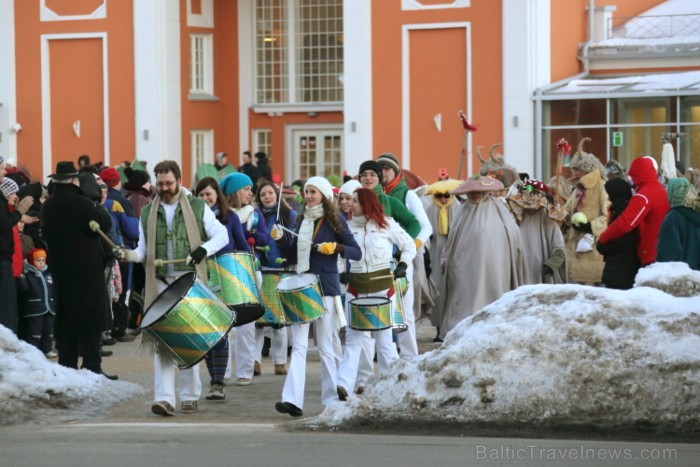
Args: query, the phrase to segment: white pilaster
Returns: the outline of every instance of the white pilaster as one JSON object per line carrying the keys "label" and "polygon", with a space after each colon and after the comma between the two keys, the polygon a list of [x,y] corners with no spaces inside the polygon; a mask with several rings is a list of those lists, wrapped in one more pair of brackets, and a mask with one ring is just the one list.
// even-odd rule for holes
{"label": "white pilaster", "polygon": [[182,167],[181,69],[179,1],[165,0],[133,0],[134,21],[135,73],[135,133],[136,158],[148,162],[149,172],[161,160],[176,160]]}
{"label": "white pilaster", "polygon": [[17,156],[17,134],[10,129],[16,122],[16,80],[14,5],[14,0],[0,0],[0,71],[0,118],[0,156],[7,158],[15,158],[17,164],[21,163]]}
{"label": "white pilaster", "polygon": [[373,159],[372,148],[373,141],[372,124],[373,107],[372,96],[372,74],[371,59],[372,55],[371,30],[372,23],[371,12],[371,0],[353,0],[343,2],[344,36],[344,145],[345,168],[351,176],[357,174],[360,164],[366,160]]}
{"label": "white pilaster", "polygon": [[[253,8],[254,2],[250,1],[238,2],[238,28],[239,56],[239,137],[240,144],[239,154],[227,156],[230,163],[236,166],[242,164],[242,152],[248,150],[252,150],[249,138],[250,133],[249,110],[255,103],[254,98],[254,90],[255,64],[253,54],[255,42],[254,31],[255,18]],[[283,153],[282,148],[278,148],[277,153]]]}
{"label": "white pilaster", "polygon": [[541,156],[534,153],[535,143],[535,118],[533,94],[537,88],[549,83],[551,79],[550,40],[551,5],[549,0],[503,0],[503,109],[504,151],[506,162],[516,167],[519,171],[528,173],[532,176],[540,176],[541,168],[539,162]]}

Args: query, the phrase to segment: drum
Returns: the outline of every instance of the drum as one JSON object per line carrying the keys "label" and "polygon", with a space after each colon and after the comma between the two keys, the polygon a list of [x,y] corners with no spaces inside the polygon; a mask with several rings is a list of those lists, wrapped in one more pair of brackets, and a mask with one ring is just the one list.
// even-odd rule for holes
{"label": "drum", "polygon": [[235,252],[217,256],[207,261],[209,272],[209,286],[220,298],[230,308],[236,311],[236,321],[234,328],[256,320],[262,316],[265,310],[261,298],[256,272],[254,255],[246,252]]}
{"label": "drum", "polygon": [[276,289],[278,284],[284,279],[293,275],[293,273],[280,269],[275,270],[262,270],[262,297],[265,310],[264,314],[255,323],[264,326],[284,326],[288,324],[283,307]]}
{"label": "drum", "polygon": [[279,298],[284,310],[287,321],[291,324],[299,324],[312,321],[322,316],[326,311],[318,277],[315,274],[306,273],[302,274],[295,274],[280,281],[276,288]]}
{"label": "drum", "polygon": [[396,283],[398,280],[394,283],[395,291],[395,303],[392,309],[392,334],[398,334],[407,330],[408,328],[404,314],[403,300],[402,296],[404,295],[399,292],[400,285]]}
{"label": "drum", "polygon": [[147,309],[141,322],[141,327],[147,335],[155,339],[181,369],[189,368],[204,358],[208,351],[224,339],[235,321],[236,313],[230,309],[196,277],[196,273],[190,272],[177,279],[161,293]]}
{"label": "drum", "polygon": [[403,277],[395,279],[394,283],[395,289],[402,297],[407,293],[408,289],[408,281],[406,277]]}
{"label": "drum", "polygon": [[392,326],[392,317],[391,300],[384,297],[367,296],[353,299],[349,301],[350,317],[350,321],[349,326],[353,329],[360,331],[376,331],[386,329]]}

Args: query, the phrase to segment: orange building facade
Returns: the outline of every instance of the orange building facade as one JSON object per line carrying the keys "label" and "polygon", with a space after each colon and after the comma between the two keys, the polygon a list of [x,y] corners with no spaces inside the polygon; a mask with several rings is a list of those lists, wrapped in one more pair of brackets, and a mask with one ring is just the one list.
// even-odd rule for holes
{"label": "orange building facade", "polygon": [[[37,179],[44,180],[59,160],[76,160],[82,153],[113,167],[138,158],[151,168],[162,159],[180,161],[186,186],[190,184],[200,163],[213,163],[215,153],[224,152],[236,167],[244,150],[267,152],[273,171],[288,181],[315,175],[355,175],[361,162],[388,151],[396,154],[404,166],[432,182],[443,167],[455,178],[461,160],[463,177],[479,170],[476,147],[503,143],[506,162],[537,177],[552,175],[552,142],[562,136],[574,140],[592,133],[597,157],[627,159],[657,148],[640,142],[669,130],[692,135],[677,144],[680,159],[691,165],[700,163],[700,106],[693,96],[699,93],[692,85],[679,92],[660,85],[655,89],[657,101],[646,106],[642,93],[587,94],[587,79],[598,83],[609,78],[700,71],[698,56],[644,56],[639,50],[612,58],[610,42],[615,18],[632,18],[665,3],[660,0],[111,0],[0,0],[0,152]],[[465,133],[456,113],[462,110],[478,131]],[[613,134],[622,133],[629,146],[613,146]],[[623,109],[624,123],[613,119],[611,109]]]}

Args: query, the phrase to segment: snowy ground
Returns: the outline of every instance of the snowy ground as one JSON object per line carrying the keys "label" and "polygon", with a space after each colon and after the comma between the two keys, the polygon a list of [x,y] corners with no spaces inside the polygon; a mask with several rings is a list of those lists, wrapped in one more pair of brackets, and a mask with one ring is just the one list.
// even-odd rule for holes
{"label": "snowy ground", "polygon": [[112,381],[86,370],[75,370],[63,367],[52,361],[47,360],[38,349],[17,339],[6,327],[0,325],[0,425],[11,425],[19,423],[36,423],[49,422],[54,423],[64,420],[86,418],[103,414],[107,408],[143,392],[139,386],[125,381]]}
{"label": "snowy ground", "polygon": [[639,272],[634,290],[621,291],[574,285],[520,287],[462,322],[449,334],[439,349],[421,355],[416,362],[401,361],[391,372],[370,382],[362,396],[350,396],[347,402],[334,405],[306,423],[310,427],[342,429],[364,426],[398,426],[433,421],[509,426],[588,426],[608,428],[638,426],[676,429],[700,427],[700,294],[700,277],[700,272],[691,271],[684,263],[666,263],[651,266]]}

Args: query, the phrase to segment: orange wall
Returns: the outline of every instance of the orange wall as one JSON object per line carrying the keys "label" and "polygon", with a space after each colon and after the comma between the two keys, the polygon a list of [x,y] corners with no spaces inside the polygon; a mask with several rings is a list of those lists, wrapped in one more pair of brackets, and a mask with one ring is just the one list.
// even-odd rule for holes
{"label": "orange wall", "polygon": [[[471,22],[471,58],[472,100],[471,105],[473,123],[481,127],[473,135],[473,147],[479,144],[488,146],[502,140],[502,10],[500,1],[473,1],[471,7],[454,9],[402,11],[400,0],[372,2],[372,39],[374,46],[372,60],[373,84],[373,152],[377,155],[383,152],[392,152],[401,158],[402,140],[401,113],[405,111],[402,107],[402,25],[408,24],[459,22]],[[465,97],[456,94],[450,108],[442,110],[443,131],[455,132],[454,138],[436,138],[434,125],[432,121],[419,128],[411,128],[411,169],[429,181],[436,180],[438,168],[445,167],[455,174],[462,145],[462,131],[456,112],[467,108]],[[434,48],[434,63],[446,63],[454,58],[451,48],[464,46],[445,43]],[[427,115],[438,114],[428,103],[413,102],[411,111]],[[465,66],[463,61],[454,65],[453,73],[464,74]],[[433,148],[429,153],[418,154],[413,150],[417,148]],[[412,78],[420,82],[428,82],[426,76]],[[445,84],[454,87],[459,80],[458,76],[454,81]],[[472,172],[478,167],[478,163],[472,167]]]}
{"label": "orange wall", "polygon": [[[26,169],[34,179],[43,179],[47,174],[42,173],[43,142],[42,137],[42,113],[40,35],[45,34],[63,34],[93,32],[107,32],[108,45],[109,91],[110,149],[112,164],[133,158],[134,149],[134,92],[133,15],[132,2],[107,2],[107,19],[93,20],[57,21],[40,22],[39,2],[34,1],[15,2],[15,15],[17,114],[17,121],[22,124],[23,129],[18,135],[18,165]],[[92,12],[99,1],[92,0],[85,2],[74,0],[63,2],[52,0],[47,3],[62,14],[86,14]],[[51,70],[59,76],[69,76],[81,73],[97,73],[96,67],[89,66],[87,71],[69,63],[51,63]],[[91,140],[93,134],[88,131],[80,142],[86,148],[100,147],[99,152],[90,154],[93,162],[104,160],[101,141]],[[72,160],[76,161],[81,152],[68,147],[66,154],[70,154]],[[88,79],[100,79],[102,72],[100,67],[99,77],[93,76]],[[54,158],[51,164],[53,168],[58,160]],[[103,106],[101,101],[96,106]]]}

